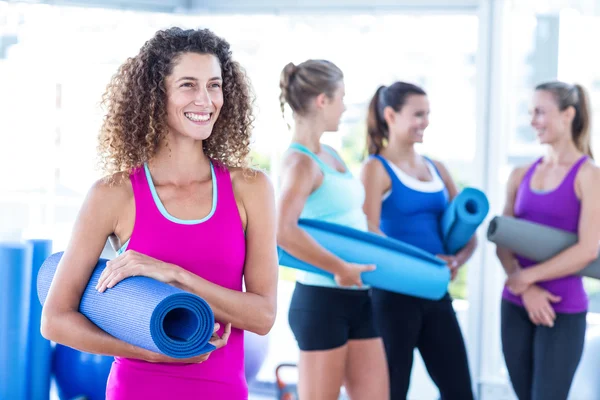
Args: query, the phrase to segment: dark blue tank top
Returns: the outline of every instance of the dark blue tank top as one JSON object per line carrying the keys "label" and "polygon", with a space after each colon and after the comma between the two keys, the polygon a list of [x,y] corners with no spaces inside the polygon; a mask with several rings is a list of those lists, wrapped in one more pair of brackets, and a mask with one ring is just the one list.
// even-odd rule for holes
{"label": "dark blue tank top", "polygon": [[426,159],[427,164],[434,179],[430,182],[424,182],[408,175],[379,155],[374,155],[383,164],[391,179],[391,193],[383,198],[380,221],[380,228],[383,233],[390,237],[415,246],[435,255],[445,253],[440,225],[440,220],[448,205],[448,192],[438,170],[430,160]]}

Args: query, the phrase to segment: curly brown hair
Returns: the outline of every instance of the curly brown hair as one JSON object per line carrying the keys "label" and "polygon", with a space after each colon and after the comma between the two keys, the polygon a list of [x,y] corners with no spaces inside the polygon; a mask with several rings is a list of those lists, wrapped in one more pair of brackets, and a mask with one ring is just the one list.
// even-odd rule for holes
{"label": "curly brown hair", "polygon": [[211,135],[203,143],[204,152],[209,157],[229,167],[246,167],[253,119],[252,110],[253,98],[248,78],[239,63],[233,61],[229,43],[207,29],[187,30],[175,27],[157,32],[154,37],[145,43],[136,56],[127,60],[112,78],[102,98],[102,103],[107,112],[100,131],[98,148],[101,166],[104,172],[110,175],[120,172],[130,172],[152,158],[167,133],[167,97],[165,80],[172,72],[174,66],[182,54],[190,52],[213,55],[218,58],[222,70],[224,103]]}

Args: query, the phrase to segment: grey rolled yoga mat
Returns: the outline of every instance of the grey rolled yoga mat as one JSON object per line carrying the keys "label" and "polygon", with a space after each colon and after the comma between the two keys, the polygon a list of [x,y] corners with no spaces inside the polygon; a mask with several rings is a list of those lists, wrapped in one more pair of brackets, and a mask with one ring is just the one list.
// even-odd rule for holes
{"label": "grey rolled yoga mat", "polygon": [[[503,216],[498,216],[493,218],[488,227],[487,236],[488,240],[521,256],[537,262],[542,262],[551,258],[571,246],[577,243],[578,239],[576,234],[547,226],[511,217]],[[600,279],[600,256],[575,275],[583,276],[598,279]]]}

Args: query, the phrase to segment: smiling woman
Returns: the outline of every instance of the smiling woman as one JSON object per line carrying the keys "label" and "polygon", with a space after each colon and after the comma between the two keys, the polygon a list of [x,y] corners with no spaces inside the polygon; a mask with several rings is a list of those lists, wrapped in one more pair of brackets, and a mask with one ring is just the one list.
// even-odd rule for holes
{"label": "smiling woman", "polygon": [[[167,136],[167,128],[203,141],[203,148],[207,156],[231,167],[246,167],[252,119],[252,101],[249,82],[241,66],[233,60],[229,44],[207,30],[183,30],[175,28],[158,32],[155,37],[144,45],[137,56],[126,61],[111,81],[103,98],[107,113],[101,132],[99,149],[104,169],[109,174],[124,171],[131,171],[150,159]],[[194,35],[197,41],[186,41]],[[191,134],[195,126],[198,130]]]}
{"label": "smiling woman", "polygon": [[[243,330],[265,335],[271,328],[275,318],[277,274],[277,260],[275,236],[274,196],[271,184],[264,174],[246,169],[251,121],[251,101],[248,82],[240,66],[232,58],[228,43],[207,30],[184,30],[173,28],[159,32],[143,46],[138,55],[126,61],[112,80],[104,97],[107,113],[100,135],[100,156],[107,176],[93,185],[78,216],[69,245],[58,267],[43,310],[42,331],[46,338],[88,352],[116,356],[107,386],[107,398],[113,400],[136,398],[196,398],[200,392],[204,398],[247,399],[247,386],[244,376]],[[212,342],[217,348],[214,352],[189,359],[174,359],[122,342],[96,327],[78,311],[80,299],[108,237],[121,250],[119,256],[108,264],[95,288],[101,293],[111,289],[130,276],[145,276],[173,285],[200,296],[212,307],[217,322]],[[242,279],[247,290],[242,292]]]}
{"label": "smiling woman", "polygon": [[[219,62],[214,56],[206,54],[189,53],[182,56],[179,62],[174,68],[172,74],[165,80],[170,101],[167,112],[167,122],[169,126],[182,132],[189,130],[189,136],[201,140],[206,140],[210,135],[212,126],[217,118],[223,104],[222,81]],[[196,76],[199,66],[210,73],[208,80]],[[198,90],[198,87],[205,87],[205,90]],[[201,125],[205,129],[198,129]],[[190,122],[195,126],[191,127]]]}

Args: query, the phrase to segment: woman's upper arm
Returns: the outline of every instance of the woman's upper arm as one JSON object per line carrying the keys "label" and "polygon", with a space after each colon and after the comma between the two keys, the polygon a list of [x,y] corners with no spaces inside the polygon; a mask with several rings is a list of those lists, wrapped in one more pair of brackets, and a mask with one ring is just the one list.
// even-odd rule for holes
{"label": "woman's upper arm", "polygon": [[520,166],[512,170],[507,182],[505,202],[503,210],[503,216],[514,216],[514,208],[516,196],[519,186],[528,168]]}
{"label": "woman's upper arm", "polygon": [[293,153],[288,156],[283,171],[280,191],[277,208],[277,231],[278,239],[285,239],[285,234],[290,226],[296,226],[300,216],[308,198],[315,188],[320,171],[317,165],[308,156],[297,153]]}
{"label": "woman's upper arm", "polygon": [[246,257],[244,271],[244,278],[246,286],[246,291],[266,297],[275,302],[278,274],[278,260],[276,242],[275,204],[273,187],[268,177],[263,172],[256,172],[255,176],[248,178],[240,174],[236,177],[238,190],[247,216],[246,237]]}
{"label": "woman's upper arm", "polygon": [[451,175],[446,167],[442,162],[433,160],[432,161],[439,172],[442,179],[448,191],[449,199],[451,201],[457,196],[458,190],[454,181],[451,176]]}
{"label": "woman's upper arm", "polygon": [[367,160],[363,166],[360,177],[365,190],[365,200],[363,206],[363,210],[369,222],[378,226],[380,222],[382,197],[385,192],[391,185],[391,181],[385,169],[379,160],[372,158]]}
{"label": "woman's upper arm", "polygon": [[583,246],[588,250],[591,258],[596,258],[598,254],[598,249],[600,241],[600,168],[590,163],[584,166],[578,175],[580,194],[581,192],[581,211],[578,230],[579,244]]}
{"label": "woman's upper arm", "polygon": [[119,208],[124,204],[120,200],[119,188],[111,186],[104,182],[98,180],[92,187],[88,193],[79,212],[73,227],[70,240],[57,269],[44,307],[44,312],[51,312],[74,311],[78,310],[80,300],[94,267],[97,263],[108,238],[114,231],[117,221]]}

